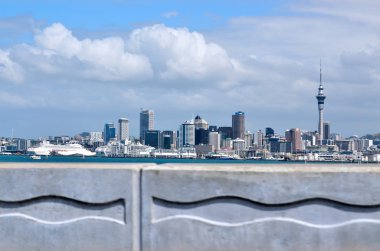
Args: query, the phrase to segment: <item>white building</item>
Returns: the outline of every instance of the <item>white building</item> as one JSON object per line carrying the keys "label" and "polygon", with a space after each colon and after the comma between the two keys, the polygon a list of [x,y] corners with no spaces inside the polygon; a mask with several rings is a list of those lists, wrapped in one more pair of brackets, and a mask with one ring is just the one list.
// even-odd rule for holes
{"label": "white building", "polygon": [[118,121],[119,125],[119,128],[117,136],[119,141],[123,141],[128,140],[129,136],[129,123],[128,119],[124,118],[120,118]]}
{"label": "white building", "polygon": [[213,132],[209,132],[209,145],[211,145],[212,146],[214,151],[216,151],[220,150],[221,140],[220,134],[216,131],[211,131]]}

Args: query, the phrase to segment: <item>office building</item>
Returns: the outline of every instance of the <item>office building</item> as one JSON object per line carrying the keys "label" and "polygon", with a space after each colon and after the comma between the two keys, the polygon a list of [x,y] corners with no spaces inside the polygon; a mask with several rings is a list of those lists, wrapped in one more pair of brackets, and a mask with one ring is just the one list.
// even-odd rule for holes
{"label": "office building", "polygon": [[156,149],[161,148],[161,131],[159,130],[148,130],[147,132],[146,130],[144,137],[145,141],[145,145],[150,146],[156,148]]}
{"label": "office building", "polygon": [[107,144],[110,140],[114,140],[116,136],[116,130],[113,123],[106,123],[104,127],[103,136],[104,143]]}
{"label": "office building", "polygon": [[254,143],[258,149],[263,149],[264,145],[264,133],[260,130],[259,129],[256,133],[255,137],[254,138]]}
{"label": "office building", "polygon": [[208,130],[209,125],[207,121],[203,119],[198,115],[197,115],[194,120],[194,122],[195,130],[200,129]]}
{"label": "office building", "polygon": [[247,148],[251,147],[253,144],[253,135],[250,131],[246,131],[244,136],[245,146]]}
{"label": "office building", "polygon": [[273,129],[269,127],[268,126],[265,130],[265,137],[268,138],[273,137],[275,133]]}
{"label": "office building", "polygon": [[232,132],[232,127],[220,127],[219,126],[218,131],[221,136],[221,139],[224,140],[228,138],[232,138],[233,137]]}
{"label": "office building", "polygon": [[298,128],[294,128],[286,131],[285,134],[286,140],[289,142],[291,142],[291,147],[292,153],[295,153],[303,150],[302,145],[301,130]]}
{"label": "office building", "polygon": [[232,125],[233,139],[240,138],[240,139],[244,139],[245,127],[245,116],[244,112],[240,111],[239,111],[232,115]]}
{"label": "office building", "polygon": [[142,109],[140,113],[140,141],[144,143],[145,141],[144,136],[145,138],[145,132],[149,130],[154,130],[154,112],[155,111],[151,110]]}
{"label": "office building", "polygon": [[179,129],[179,145],[178,147],[180,148],[188,146],[194,146],[195,144],[195,127],[194,122],[193,120],[190,120],[186,121],[182,124],[181,125]]}
{"label": "office building", "polygon": [[[161,146],[165,149],[176,149],[177,145],[177,131],[169,131],[167,130],[162,132],[163,142],[163,146]],[[164,140],[170,140],[170,143],[169,143],[166,141]],[[170,146],[171,147],[167,148],[169,146],[165,144],[170,144]]]}
{"label": "office building", "polygon": [[220,134],[216,131],[211,131],[213,132],[209,132],[209,140],[208,144],[212,146],[214,152],[215,151],[221,150],[220,149],[221,141]]}
{"label": "office building", "polygon": [[195,145],[206,144],[208,144],[209,140],[209,130],[207,129],[201,128],[197,128],[199,129],[195,129]]}
{"label": "office building", "polygon": [[119,126],[118,135],[118,140],[122,142],[125,142],[129,137],[129,123],[128,119],[124,118],[120,118],[118,121]]}
{"label": "office building", "polygon": [[323,134],[323,139],[326,140],[330,139],[330,122],[327,121],[323,123],[323,129],[324,127]]}

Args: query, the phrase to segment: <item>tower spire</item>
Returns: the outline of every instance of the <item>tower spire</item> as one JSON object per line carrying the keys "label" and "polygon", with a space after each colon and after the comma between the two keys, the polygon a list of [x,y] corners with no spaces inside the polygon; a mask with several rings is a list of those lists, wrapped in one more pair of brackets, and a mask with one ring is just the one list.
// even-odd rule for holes
{"label": "tower spire", "polygon": [[322,71],[321,62],[321,58],[320,60],[320,86],[322,86]]}
{"label": "tower spire", "polygon": [[322,141],[324,132],[323,123],[323,115],[324,105],[324,101],[326,98],[326,96],[324,94],[324,89],[322,83],[322,75],[321,58],[320,61],[320,84],[318,89],[318,93],[316,97],[318,102],[319,118],[318,128],[319,138],[319,143],[321,146],[323,142]]}

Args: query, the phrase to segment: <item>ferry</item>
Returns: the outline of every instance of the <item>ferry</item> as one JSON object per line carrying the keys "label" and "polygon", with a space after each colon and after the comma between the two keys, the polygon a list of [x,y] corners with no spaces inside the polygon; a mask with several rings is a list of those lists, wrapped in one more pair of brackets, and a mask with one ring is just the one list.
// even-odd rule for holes
{"label": "ferry", "polygon": [[47,156],[51,155],[68,156],[83,156],[87,157],[94,156],[97,154],[86,149],[76,141],[70,141],[69,143],[62,145],[54,145],[47,141],[43,141],[39,146],[35,147],[28,148],[27,152],[31,153],[38,156]]}

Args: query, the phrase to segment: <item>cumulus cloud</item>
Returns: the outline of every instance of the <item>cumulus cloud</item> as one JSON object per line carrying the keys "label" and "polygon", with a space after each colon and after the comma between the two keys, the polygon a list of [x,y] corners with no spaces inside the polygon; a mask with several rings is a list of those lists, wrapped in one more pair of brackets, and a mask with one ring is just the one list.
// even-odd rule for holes
{"label": "cumulus cloud", "polygon": [[1,50],[0,51],[0,78],[1,78],[12,83],[18,83],[22,82],[24,78],[23,75],[22,69],[19,64],[11,60],[9,56],[9,52]]}
{"label": "cumulus cloud", "polygon": [[165,80],[170,80],[179,78],[183,78],[195,80],[200,79],[216,79],[225,78],[237,70],[237,63],[229,57],[227,53],[222,47],[217,44],[207,42],[202,34],[195,32],[191,32],[185,28],[175,29],[167,27],[163,25],[155,25],[133,31],[129,38],[128,45],[129,49],[135,53],[146,55],[150,60],[155,71],[159,77]]}
{"label": "cumulus cloud", "polygon": [[93,40],[89,39],[80,40],[74,36],[71,31],[64,27],[62,24],[56,23],[46,28],[41,32],[35,36],[37,47],[43,52],[39,52],[40,55],[48,51],[51,57],[59,56],[69,60],[77,60],[87,67],[82,69],[83,76],[90,78],[104,80],[114,80],[143,79],[151,75],[151,70],[149,60],[143,55],[139,55],[130,53],[125,50],[125,44],[124,40],[118,37],[110,37],[102,39]]}

